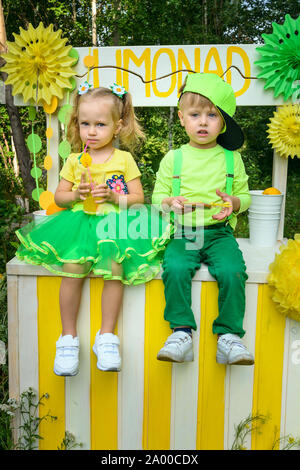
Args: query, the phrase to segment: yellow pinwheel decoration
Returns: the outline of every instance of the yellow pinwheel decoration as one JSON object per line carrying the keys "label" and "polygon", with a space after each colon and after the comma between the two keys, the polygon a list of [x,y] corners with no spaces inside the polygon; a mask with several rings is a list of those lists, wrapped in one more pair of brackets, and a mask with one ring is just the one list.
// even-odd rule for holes
{"label": "yellow pinwheel decoration", "polygon": [[268,125],[269,128],[267,132],[269,141],[280,156],[287,158],[291,155],[291,158],[297,157],[300,158],[300,104],[289,104],[281,107],[275,112]]}
{"label": "yellow pinwheel decoration", "polygon": [[75,64],[76,60],[70,54],[72,46],[65,46],[67,39],[61,37],[61,30],[53,31],[53,26],[52,24],[45,28],[41,22],[36,29],[30,24],[27,31],[20,27],[20,34],[14,34],[15,42],[7,42],[8,48],[8,53],[2,54],[7,64],[1,69],[9,75],[4,83],[13,85],[12,95],[21,94],[25,103],[29,103],[33,101],[35,104],[50,105],[54,96],[62,100],[64,90],[73,88],[70,80],[74,73],[71,67]]}

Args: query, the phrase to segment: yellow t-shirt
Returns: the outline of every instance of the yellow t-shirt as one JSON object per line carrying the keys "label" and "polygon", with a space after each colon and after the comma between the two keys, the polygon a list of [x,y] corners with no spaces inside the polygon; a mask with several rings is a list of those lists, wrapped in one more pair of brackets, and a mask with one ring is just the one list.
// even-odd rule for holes
{"label": "yellow t-shirt", "polygon": [[[117,149],[116,148],[111,159],[104,163],[92,164],[89,168],[89,173],[87,170],[80,162],[81,153],[71,154],[68,158],[60,173],[60,177],[74,184],[71,190],[75,191],[80,183],[82,173],[86,173],[86,180],[89,181],[90,176],[94,183],[99,184],[106,183],[112,190],[121,194],[127,194],[128,191],[126,183],[136,178],[142,176],[135,161],[131,153]],[[118,210],[118,206],[111,203],[105,203],[98,205],[101,209],[101,213],[106,213],[112,210]],[[75,210],[82,210],[83,202],[79,202],[74,205]]]}

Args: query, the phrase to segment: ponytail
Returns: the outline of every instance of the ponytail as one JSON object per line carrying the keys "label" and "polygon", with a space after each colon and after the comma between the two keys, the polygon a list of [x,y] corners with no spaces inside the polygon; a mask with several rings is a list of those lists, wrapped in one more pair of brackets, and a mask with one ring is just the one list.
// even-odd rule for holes
{"label": "ponytail", "polygon": [[143,132],[136,116],[134,110],[132,103],[132,99],[131,95],[127,92],[122,99],[123,107],[120,118],[123,124],[121,130],[119,134],[120,140],[125,146],[132,150],[136,147],[140,140],[144,140],[145,136]]}

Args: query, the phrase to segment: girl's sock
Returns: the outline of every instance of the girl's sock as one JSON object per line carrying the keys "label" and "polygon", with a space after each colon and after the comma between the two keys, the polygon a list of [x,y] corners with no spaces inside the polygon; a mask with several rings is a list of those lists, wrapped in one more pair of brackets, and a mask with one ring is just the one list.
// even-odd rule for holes
{"label": "girl's sock", "polygon": [[174,328],[173,331],[174,332],[178,331],[182,331],[188,333],[191,337],[192,335],[192,330],[191,328],[179,327],[178,328]]}

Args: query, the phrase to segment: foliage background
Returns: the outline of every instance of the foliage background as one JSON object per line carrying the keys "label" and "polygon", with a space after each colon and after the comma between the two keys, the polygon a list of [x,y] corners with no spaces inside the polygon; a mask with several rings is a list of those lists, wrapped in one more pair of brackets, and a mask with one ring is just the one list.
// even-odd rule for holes
{"label": "foliage background", "polygon": [[[13,41],[13,33],[19,33],[19,27],[27,28],[30,22],[36,28],[41,21],[46,26],[52,23],[56,29],[62,29],[63,34],[74,47],[92,46],[92,2],[96,2],[97,12],[96,22],[97,32],[97,46],[186,44],[249,44],[262,42],[261,33],[272,33],[272,22],[283,24],[286,13],[297,19],[299,12],[299,0],[185,0],[115,0],[111,1],[87,0],[25,0],[5,0],[3,6],[7,39]],[[23,181],[15,175],[13,162],[14,156],[10,123],[5,105],[0,105],[0,339],[7,344],[7,319],[5,265],[14,255],[17,244],[15,228],[26,221],[25,210],[16,204],[16,195],[27,197]],[[170,147],[176,147],[187,141],[174,108],[143,108],[136,111],[148,138],[135,155],[143,174],[142,180],[146,196],[149,201],[160,160]],[[249,178],[250,189],[262,189],[272,184],[273,151],[266,137],[267,124],[275,109],[275,107],[238,107],[236,119],[242,127],[246,137],[242,155]],[[288,165],[288,179],[284,236],[291,239],[300,229],[300,159],[290,159]],[[12,438],[7,431],[9,422],[0,414],[0,448],[10,448]],[[7,365],[0,366],[0,402],[6,401],[8,392]],[[19,108],[20,116],[25,137],[29,134],[31,127],[27,108]],[[239,217],[236,236],[248,237],[247,213]],[[45,116],[39,111],[34,127],[40,136],[45,135]],[[30,211],[38,208],[30,198]],[[45,150],[39,154],[40,162],[45,157]],[[43,184],[47,184],[44,175]]]}

